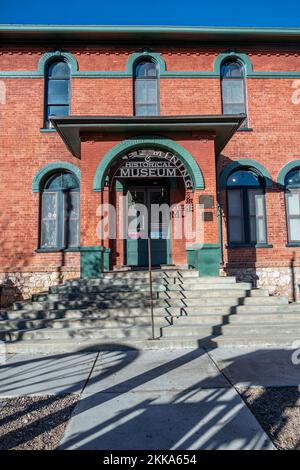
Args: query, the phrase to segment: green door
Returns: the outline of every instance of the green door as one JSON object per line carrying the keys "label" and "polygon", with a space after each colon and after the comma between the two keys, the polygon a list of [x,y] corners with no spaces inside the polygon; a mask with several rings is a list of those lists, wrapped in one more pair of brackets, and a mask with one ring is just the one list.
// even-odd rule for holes
{"label": "green door", "polygon": [[126,243],[127,265],[134,266],[148,266],[148,237],[151,237],[151,249],[152,265],[157,266],[171,263],[170,223],[170,218],[167,210],[164,217],[162,211],[157,211],[155,216],[155,209],[163,204],[169,204],[169,196],[167,187],[134,187],[128,188],[127,197],[127,236]]}
{"label": "green door", "polygon": [[147,208],[146,190],[142,187],[137,187],[133,188],[129,188],[127,192],[127,209],[126,213],[127,225],[125,230],[127,231],[126,244],[127,265],[134,266],[146,266],[148,261],[147,236],[148,238],[148,221],[146,212],[142,210],[143,207]]}
{"label": "green door", "polygon": [[149,187],[147,190],[147,197],[149,216],[149,235],[151,239],[151,251],[152,265],[157,266],[163,264],[171,264],[170,253],[170,218],[166,212],[164,216],[162,211],[154,211],[158,206],[163,207],[162,204],[169,208],[169,201],[168,188],[164,187]]}

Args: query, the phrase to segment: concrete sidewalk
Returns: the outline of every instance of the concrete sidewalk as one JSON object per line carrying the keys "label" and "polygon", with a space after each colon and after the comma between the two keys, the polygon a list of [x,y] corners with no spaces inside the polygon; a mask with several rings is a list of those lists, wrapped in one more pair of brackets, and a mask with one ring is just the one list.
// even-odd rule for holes
{"label": "concrete sidewalk", "polygon": [[273,445],[234,387],[279,386],[298,386],[300,382],[300,366],[292,363],[292,349],[219,348],[209,352],[199,349],[162,350],[154,351],[109,351],[97,353],[83,352],[79,354],[44,356],[16,355],[9,357],[5,364],[0,365],[0,401],[7,397],[27,395],[58,395],[80,393],[81,398],[68,425],[61,445],[61,449],[152,449],[273,449]]}
{"label": "concrete sidewalk", "polygon": [[239,395],[217,368],[209,356],[201,349],[195,350],[177,350],[133,352],[106,352],[100,353],[91,376],[73,416],[70,421],[61,444],[61,449],[123,449],[165,449],[170,450],[193,449],[273,449],[273,445]]}

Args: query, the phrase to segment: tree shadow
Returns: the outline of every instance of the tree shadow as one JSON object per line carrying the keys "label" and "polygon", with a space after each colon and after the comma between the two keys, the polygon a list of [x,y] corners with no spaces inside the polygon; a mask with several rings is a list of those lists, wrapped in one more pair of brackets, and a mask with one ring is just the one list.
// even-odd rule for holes
{"label": "tree shadow", "polygon": [[[268,389],[272,384],[292,378],[291,383],[300,382],[297,366],[291,366],[291,351],[279,350],[261,350],[242,353],[242,348],[234,357],[208,373],[206,369],[207,352],[201,349],[162,352],[157,363],[154,351],[149,351],[147,360],[139,365],[141,350],[117,351],[118,343],[111,343],[113,349],[100,352],[91,373],[85,372],[84,385],[74,374],[73,355],[58,355],[36,358],[18,359],[1,367],[10,373],[5,391],[23,389],[22,376],[31,375],[31,382],[45,394],[47,386],[51,388],[51,375],[49,378],[49,361],[57,365],[57,373],[54,366],[53,382],[64,374],[70,381],[63,388],[63,394],[81,392],[81,399],[74,412],[61,447],[63,449],[175,449],[258,449],[271,448],[263,432],[255,423],[253,416],[244,406],[240,397],[231,386],[236,383],[244,383],[243,394],[253,386],[266,386],[265,390],[252,402],[251,409],[259,408],[267,398]],[[283,418],[284,406],[279,409],[274,405],[272,426],[277,429],[275,434],[261,421],[266,430],[273,438],[284,430],[286,423]],[[55,415],[42,423],[46,431],[58,421]],[[299,396],[293,395],[288,398],[288,406],[293,406]],[[41,397],[38,406],[42,409],[48,405],[47,399]],[[18,441],[18,446],[27,441],[24,431]],[[83,361],[86,353],[83,349],[77,359]],[[210,351],[214,351],[216,344],[211,340]],[[32,437],[34,423],[30,423],[30,433]],[[9,435],[5,435],[5,442],[9,442]],[[269,366],[269,376],[264,372]],[[36,426],[36,432],[40,432],[41,427]],[[23,371],[18,370],[18,362]],[[280,367],[274,366],[279,361]],[[12,415],[11,420],[18,418]]]}
{"label": "tree shadow", "polygon": [[0,308],[2,307],[6,307],[10,306],[13,302],[18,301],[23,299],[23,294],[21,290],[11,279],[7,278],[3,280],[2,284],[0,284]]}

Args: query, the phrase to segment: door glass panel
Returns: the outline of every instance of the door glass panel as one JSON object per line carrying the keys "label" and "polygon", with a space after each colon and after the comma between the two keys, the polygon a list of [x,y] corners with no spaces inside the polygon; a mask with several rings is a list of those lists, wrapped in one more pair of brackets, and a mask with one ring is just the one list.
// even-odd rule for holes
{"label": "door glass panel", "polygon": [[128,191],[128,227],[127,234],[128,238],[147,238],[148,234],[147,225],[148,220],[147,217],[147,208],[145,204],[145,193],[144,189],[136,189],[138,190],[133,189]]}
{"label": "door glass panel", "polygon": [[167,188],[152,189],[152,187],[149,191],[149,212],[151,215],[151,225],[150,234],[151,238],[155,239],[168,238],[170,218],[169,201]]}

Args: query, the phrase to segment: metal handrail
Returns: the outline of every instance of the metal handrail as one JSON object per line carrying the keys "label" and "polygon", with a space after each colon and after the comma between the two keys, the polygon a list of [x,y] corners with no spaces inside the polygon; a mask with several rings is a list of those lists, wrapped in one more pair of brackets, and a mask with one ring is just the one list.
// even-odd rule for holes
{"label": "metal handrail", "polygon": [[150,339],[154,340],[155,338],[154,318],[153,303],[153,294],[152,275],[152,267],[151,248],[151,239],[148,235],[148,268],[149,272],[150,292],[150,306],[151,316],[152,334],[152,338]]}

